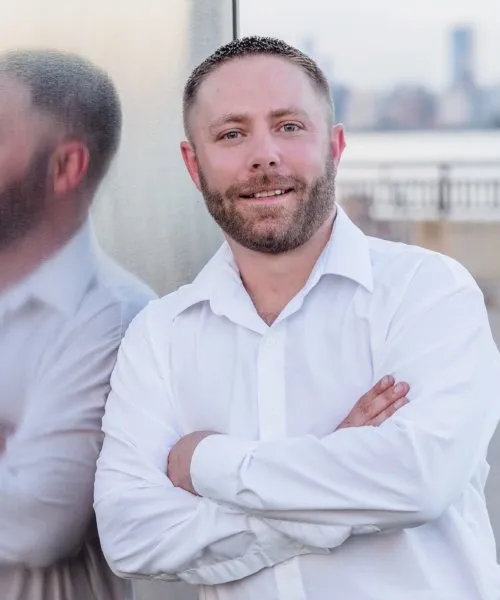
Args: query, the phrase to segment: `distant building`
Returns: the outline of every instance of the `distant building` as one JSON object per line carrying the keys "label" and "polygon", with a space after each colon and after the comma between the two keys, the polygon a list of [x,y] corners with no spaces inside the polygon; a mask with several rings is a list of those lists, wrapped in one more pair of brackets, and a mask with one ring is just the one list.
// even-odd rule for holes
{"label": "distant building", "polygon": [[336,65],[328,53],[322,54],[318,49],[316,39],[312,36],[303,39],[301,46],[304,52],[313,57],[324,72],[329,83],[331,95],[336,109],[336,120],[343,123],[351,129],[364,131],[375,130],[380,131],[446,129],[500,128],[500,84],[486,89],[478,84],[475,65],[476,37],[473,26],[465,25],[451,29],[448,35],[449,78],[444,88],[438,92],[432,92],[422,84],[396,84],[395,89],[375,93],[366,89],[348,87],[336,78]]}
{"label": "distant building", "polygon": [[405,85],[396,87],[393,91],[383,97],[380,109],[379,126],[384,129],[397,130],[427,129],[435,126],[435,118],[436,104],[435,97],[428,90],[421,86],[415,86]]}
{"label": "distant building", "polygon": [[474,32],[471,27],[459,27],[451,30],[451,86],[454,88],[468,89],[475,86],[475,76],[474,61],[475,47]]}
{"label": "distant building", "polygon": [[474,116],[474,107],[472,101],[470,92],[466,89],[452,88],[441,94],[438,102],[437,121],[438,126],[444,128],[458,129],[467,128],[472,124]]}
{"label": "distant building", "polygon": [[331,96],[334,103],[335,109],[335,118],[337,122],[345,123],[346,118],[347,114],[347,110],[349,102],[350,92],[349,88],[341,84],[337,84],[333,83],[335,84],[330,84]]}
{"label": "distant building", "polygon": [[356,91],[349,92],[345,107],[344,122],[347,127],[352,130],[368,130],[377,128],[379,121],[379,108],[380,104],[379,97],[376,93],[367,91]]}
{"label": "distant building", "polygon": [[483,95],[476,82],[475,61],[475,37],[473,28],[468,26],[453,28],[450,35],[450,86],[441,96],[439,104],[437,121],[438,125],[447,128],[470,128],[484,125],[484,100]]}
{"label": "distant building", "polygon": [[489,127],[500,128],[500,85],[484,90],[483,98],[484,126]]}

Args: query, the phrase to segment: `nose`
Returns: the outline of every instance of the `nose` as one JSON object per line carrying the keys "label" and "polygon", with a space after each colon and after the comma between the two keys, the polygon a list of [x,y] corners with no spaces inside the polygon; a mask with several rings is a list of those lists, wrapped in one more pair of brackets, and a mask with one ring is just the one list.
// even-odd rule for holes
{"label": "nose", "polygon": [[276,141],[270,133],[266,133],[255,137],[249,158],[249,166],[251,171],[256,172],[276,169],[280,163],[280,153]]}

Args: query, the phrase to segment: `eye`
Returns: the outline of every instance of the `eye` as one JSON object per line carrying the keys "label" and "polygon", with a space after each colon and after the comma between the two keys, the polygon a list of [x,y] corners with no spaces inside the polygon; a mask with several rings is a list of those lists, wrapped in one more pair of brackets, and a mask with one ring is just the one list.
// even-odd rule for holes
{"label": "eye", "polygon": [[240,136],[240,132],[236,130],[232,130],[225,133],[220,136],[220,139],[225,140],[232,140],[236,139]]}
{"label": "eye", "polygon": [[291,123],[286,123],[281,126],[281,130],[287,133],[293,133],[298,131],[302,128],[296,123],[295,123],[289,122]]}

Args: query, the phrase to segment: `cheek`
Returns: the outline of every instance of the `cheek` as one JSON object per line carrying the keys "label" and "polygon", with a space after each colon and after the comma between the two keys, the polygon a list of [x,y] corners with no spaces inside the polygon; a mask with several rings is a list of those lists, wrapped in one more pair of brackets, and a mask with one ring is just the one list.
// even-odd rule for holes
{"label": "cheek", "polygon": [[224,152],[214,152],[209,156],[201,156],[199,162],[199,166],[202,171],[205,178],[210,187],[220,190],[225,190],[237,181],[242,179],[242,169],[236,153]]}
{"label": "cheek", "polygon": [[28,128],[21,126],[15,118],[10,125],[2,130],[2,134],[0,138],[0,187],[5,187],[12,183],[22,180],[27,171],[36,147],[33,134]]}
{"label": "cheek", "polygon": [[326,141],[316,135],[309,135],[285,141],[281,147],[281,156],[285,166],[296,171],[297,173],[301,172],[305,174],[310,173],[313,178],[324,171],[327,157],[328,147]]}
{"label": "cheek", "polygon": [[8,151],[4,148],[0,147],[0,189],[7,187],[12,183],[20,180],[26,172],[29,163],[27,155],[19,152],[13,152],[12,148]]}
{"label": "cheek", "polygon": [[288,166],[293,174],[310,182],[316,179],[324,174],[326,161],[326,157],[316,152],[305,152],[297,151],[294,155],[289,157]]}

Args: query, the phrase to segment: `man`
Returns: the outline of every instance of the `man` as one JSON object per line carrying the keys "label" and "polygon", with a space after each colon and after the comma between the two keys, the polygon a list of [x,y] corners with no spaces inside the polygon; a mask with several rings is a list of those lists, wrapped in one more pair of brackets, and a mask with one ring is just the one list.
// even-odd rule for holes
{"label": "man", "polygon": [[120,142],[121,110],[116,90],[106,73],[77,56],[58,52],[27,50],[0,55],[0,356],[0,597],[4,600],[122,600],[127,592],[123,583],[110,572],[99,547],[92,506],[95,465],[102,439],[101,421],[116,353],[126,326],[152,296],[150,291],[103,255],[93,237],[88,215],[91,202]]}
{"label": "man", "polygon": [[[487,472],[486,451],[499,417],[500,359],[491,335],[482,295],[465,269],[447,257],[418,248],[365,237],[335,203],[335,175],[344,146],[344,129],[334,123],[326,79],[313,61],[281,41],[251,37],[224,46],[195,70],[185,87],[184,112],[187,138],[181,149],[189,174],[204,196],[208,208],[228,240],[192,284],[150,305],[132,324],[121,347],[104,418],[105,438],[96,476],[95,506],[104,554],[118,575],[180,579],[203,586],[201,597],[210,599],[357,600],[497,600],[500,596],[500,577],[483,492]],[[410,384],[409,402],[375,425],[368,419],[351,428],[342,425],[358,397],[385,373]]]}

